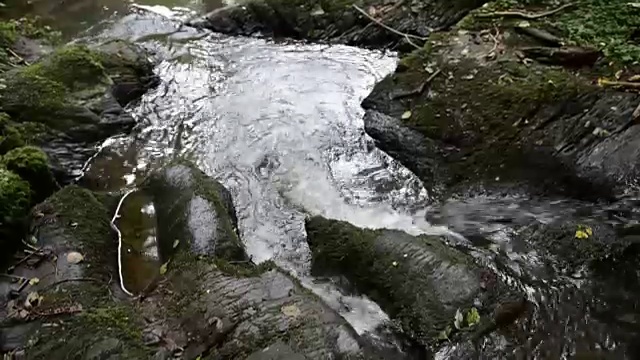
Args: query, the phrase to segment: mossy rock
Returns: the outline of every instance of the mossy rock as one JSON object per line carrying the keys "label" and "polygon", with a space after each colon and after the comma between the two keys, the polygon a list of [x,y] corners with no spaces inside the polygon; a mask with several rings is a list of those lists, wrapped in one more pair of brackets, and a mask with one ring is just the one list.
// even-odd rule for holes
{"label": "mossy rock", "polygon": [[5,224],[21,219],[27,215],[31,201],[31,190],[28,183],[13,172],[0,166],[0,221]]}
{"label": "mossy rock", "polygon": [[414,340],[425,346],[434,346],[439,340],[440,333],[445,329],[452,326],[454,317],[458,309],[464,313],[471,310],[476,300],[485,305],[480,310],[482,316],[490,315],[494,307],[504,300],[517,295],[498,279],[493,271],[479,267],[471,257],[444,244],[442,238],[435,236],[412,236],[401,231],[361,229],[345,222],[317,217],[308,218],[305,225],[312,254],[312,269],[316,275],[345,276],[361,292],[375,300],[400,325],[404,332]]}
{"label": "mossy rock", "polygon": [[[395,73],[378,83],[362,105],[367,111],[365,130],[376,140],[380,148],[398,158],[421,178],[429,190],[444,188],[442,193],[435,193],[435,197],[488,191],[510,193],[523,193],[566,195],[583,199],[610,199],[637,170],[630,166],[623,166],[619,152],[614,151],[613,142],[605,146],[607,135],[624,126],[633,110],[634,94],[602,90],[580,72],[554,66],[521,63],[510,50],[496,60],[487,60],[485,56],[492,48],[492,43],[476,44],[472,35],[451,32],[432,35],[427,46],[405,57]],[[421,145],[406,136],[398,137],[398,132],[391,135],[376,113],[401,121],[401,127],[419,135],[429,146]],[[602,151],[615,165],[601,170],[587,154],[596,153],[598,143],[607,150]],[[428,90],[412,94],[436,69],[442,71],[428,83]],[[635,145],[628,139],[624,142],[631,149]],[[616,109],[604,116],[606,109]]]}
{"label": "mossy rock", "polygon": [[57,189],[57,185],[49,166],[47,155],[41,149],[31,146],[26,146],[11,150],[2,157],[2,164],[8,169],[12,171],[28,182],[33,192],[32,202],[39,202],[43,200]]}
{"label": "mossy rock", "polygon": [[160,249],[163,255],[168,258],[173,252],[173,244],[176,239],[180,240],[180,247],[188,247],[193,253],[211,256],[231,262],[247,262],[248,258],[237,232],[237,220],[231,196],[227,190],[218,182],[201,171],[193,164],[184,160],[179,160],[150,175],[143,185],[144,191],[148,193],[155,206],[158,224],[163,235],[159,237]]}

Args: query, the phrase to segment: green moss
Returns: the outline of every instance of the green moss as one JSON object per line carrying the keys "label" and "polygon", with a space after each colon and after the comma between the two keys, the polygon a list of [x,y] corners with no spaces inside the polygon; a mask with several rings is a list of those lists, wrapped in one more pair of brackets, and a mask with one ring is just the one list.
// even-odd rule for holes
{"label": "green moss", "polygon": [[[357,289],[377,302],[410,336],[424,345],[433,343],[441,329],[451,322],[452,316],[450,309],[445,308],[435,293],[436,287],[430,283],[429,263],[425,263],[425,269],[413,267],[403,260],[402,255],[395,254],[375,245],[379,237],[384,236],[382,230],[367,230],[358,228],[348,223],[316,217],[306,220],[306,228],[313,256],[312,269],[315,274],[346,276]],[[446,255],[452,252],[444,247],[438,239],[424,236],[415,238],[416,243],[440,254],[450,262],[450,266],[469,264],[471,260],[462,256]]]}
{"label": "green moss", "polygon": [[195,189],[195,194],[200,196],[212,203],[218,218],[219,226],[219,231],[216,235],[217,239],[215,257],[219,259],[223,259],[227,261],[237,261],[241,262],[247,260],[244,246],[236,231],[235,227],[231,220],[235,218],[235,209],[229,209],[220,197],[221,194],[226,192],[226,189],[218,182],[210,177],[199,169],[190,161],[182,160],[178,160],[173,163],[183,165],[189,167],[194,178]]}
{"label": "green moss", "polygon": [[64,85],[41,75],[39,65],[33,65],[7,75],[6,84],[6,88],[0,91],[0,100],[1,104],[5,110],[13,114],[19,114],[20,120],[45,121],[53,123],[55,114],[60,112],[67,104],[66,89]]}
{"label": "green moss", "polygon": [[0,47],[4,48],[13,46],[13,45],[16,40],[18,34],[17,29],[16,22],[12,21],[0,21]]}
{"label": "green moss", "polygon": [[[554,146],[553,137],[538,133],[533,134],[536,123],[523,126],[525,121],[535,121],[536,115],[545,109],[593,92],[598,89],[582,78],[562,68],[532,64],[528,66],[514,60],[501,59],[481,65],[476,59],[463,57],[452,61],[447,55],[450,33],[442,33],[430,39],[431,47],[412,53],[404,59],[405,69],[395,74],[378,85],[377,91],[412,90],[429,75],[423,67],[428,63],[442,71],[443,76],[436,76],[429,85],[429,92],[408,101],[393,104],[390,114],[399,118],[404,111],[411,110],[413,115],[403,122],[431,139],[453,146],[459,150],[445,157],[448,167],[444,185],[453,185],[467,181],[492,181],[497,178],[501,181],[519,180],[530,176],[520,171],[529,160],[527,156],[531,147]],[[550,160],[549,167],[562,166]],[[524,135],[523,131],[532,132],[531,136]]]}
{"label": "green moss", "polygon": [[98,266],[102,264],[111,264],[111,256],[115,256],[115,252],[110,221],[110,216],[106,209],[93,195],[91,191],[72,185],[64,188],[53,195],[42,204],[38,205],[44,209],[51,208],[55,209],[58,221],[63,224],[74,224],[73,228],[64,228],[68,231],[72,231],[74,241],[81,245],[80,252],[84,254],[87,261],[96,264],[88,269],[90,276],[102,279],[107,279],[111,277],[109,266]]}
{"label": "green moss", "polygon": [[26,146],[11,150],[2,157],[2,164],[8,169],[12,171],[28,182],[33,192],[32,201],[38,202],[43,200],[52,193],[57,188],[55,180],[50,170],[47,155],[41,149],[31,146]]}
{"label": "green moss", "polygon": [[4,113],[0,113],[0,155],[4,154],[13,149],[24,145],[24,140],[19,130],[15,127],[8,114]]}
{"label": "green moss", "polygon": [[640,27],[640,8],[629,5],[629,1],[623,0],[583,0],[569,11],[562,12],[546,21],[551,25],[561,30],[570,41],[578,45],[596,47],[604,51],[605,55],[611,59],[627,63],[640,62],[640,35],[638,31]]}
{"label": "green moss", "polygon": [[[623,63],[637,63],[640,59],[640,47],[638,43],[640,23],[640,9],[632,6],[625,0],[584,0],[551,16],[527,21],[534,27],[542,28],[559,35],[567,40],[569,44],[596,48],[602,50],[609,59]],[[475,14],[499,11],[518,11],[535,13],[554,9],[561,5],[569,2],[564,0],[560,2],[547,0],[500,0],[491,2],[486,6],[473,12],[457,25],[461,28],[474,30],[485,29],[491,29],[495,26],[506,26],[523,20],[514,17],[496,18],[478,18]]]}
{"label": "green moss", "polygon": [[24,217],[28,212],[31,201],[31,191],[28,183],[20,178],[18,175],[4,168],[0,168],[0,224],[4,224],[9,223]]}
{"label": "green moss", "polygon": [[102,82],[109,82],[106,77],[105,70],[95,53],[85,46],[79,45],[70,45],[61,48],[56,51],[43,62],[31,66],[33,72],[48,79],[52,79],[64,85],[72,90],[85,88],[87,85],[92,86]]}

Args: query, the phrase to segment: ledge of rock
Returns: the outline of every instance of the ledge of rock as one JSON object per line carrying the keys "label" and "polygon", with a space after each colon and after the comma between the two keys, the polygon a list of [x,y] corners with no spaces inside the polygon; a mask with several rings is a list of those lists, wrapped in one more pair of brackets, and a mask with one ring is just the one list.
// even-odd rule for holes
{"label": "ledge of rock", "polygon": [[422,3],[405,3],[401,1],[395,4],[377,0],[355,1],[330,1],[308,0],[285,1],[281,0],[249,0],[236,5],[229,6],[216,10],[202,18],[192,21],[190,25],[207,28],[217,32],[235,35],[259,35],[275,37],[284,37],[316,41],[326,41],[366,47],[387,48],[398,46],[406,48],[408,44],[403,38],[375,24],[352,6],[357,5],[375,18],[381,19],[384,24],[402,32],[417,36],[427,36],[432,30],[451,26],[461,19],[471,10],[483,4],[485,0],[445,1],[441,0]]}
{"label": "ledge of rock", "polygon": [[[316,217],[306,220],[306,228],[313,257],[313,271],[320,275],[343,275],[361,292],[375,300],[401,327],[403,332],[422,345],[433,346],[451,335],[457,310],[466,315],[474,311],[482,317],[489,319],[495,308],[501,304],[519,300],[523,296],[507,287],[492,270],[478,266],[471,257],[446,245],[443,238],[435,236],[413,236],[397,230],[373,230],[361,229],[344,222]],[[474,328],[478,323],[461,323],[462,327]]]}
{"label": "ledge of rock", "polygon": [[152,66],[140,48],[124,41],[115,41],[94,47],[88,47],[80,45],[67,45],[44,56],[36,63],[6,72],[2,75],[5,86],[0,92],[0,105],[9,118],[3,124],[3,135],[9,132],[26,144],[40,146],[48,155],[56,175],[64,183],[77,175],[88,158],[93,154],[95,145],[109,136],[128,131],[135,123],[134,119],[124,111],[123,106],[137,98],[157,82]]}

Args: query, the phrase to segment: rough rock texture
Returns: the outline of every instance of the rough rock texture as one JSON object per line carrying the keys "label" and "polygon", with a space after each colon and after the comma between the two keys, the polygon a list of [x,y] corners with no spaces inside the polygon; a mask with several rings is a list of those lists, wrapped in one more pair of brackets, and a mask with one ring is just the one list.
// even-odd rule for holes
{"label": "rough rock texture", "polygon": [[[30,230],[46,256],[40,261],[25,261],[15,268],[14,274],[28,279],[39,278],[20,292],[16,292],[20,284],[9,281],[0,283],[3,304],[0,308],[0,348],[4,351],[24,352],[29,359],[73,358],[90,359],[125,358],[130,359],[168,359],[178,357],[189,359],[268,359],[283,355],[293,359],[327,359],[332,358],[379,359],[373,346],[361,344],[359,338],[343,319],[288,275],[270,263],[257,266],[249,261],[234,229],[237,225],[229,194],[222,186],[189,163],[182,161],[169,165],[148,178],[143,190],[152,193],[160,225],[157,230],[158,242],[174,244],[175,236],[180,235],[180,247],[168,246],[162,253],[166,265],[150,286],[133,299],[120,292],[116,260],[116,239],[110,227],[110,214],[91,192],[76,186],[66,187],[33,209]],[[6,302],[10,293],[16,300]]]}
{"label": "rough rock texture", "polygon": [[237,233],[237,220],[231,195],[219,182],[209,177],[191,163],[184,161],[179,161],[152,174],[145,182],[142,189],[149,193],[154,205],[158,210],[156,215],[160,233],[159,243],[162,254],[166,256],[170,255],[174,240],[179,239],[186,245],[190,245],[190,251],[197,254],[210,256],[232,261],[244,262],[248,261],[243,245]]}
{"label": "rough rock texture", "polygon": [[6,86],[0,92],[0,106],[12,118],[5,127],[22,134],[22,143],[41,146],[51,159],[56,175],[65,182],[78,173],[86,161],[92,154],[94,145],[107,137],[130,129],[136,122],[123,109],[124,105],[133,100],[157,81],[152,72],[152,67],[139,48],[122,40],[99,46],[94,49],[78,45],[69,45],[58,49],[34,64],[1,74]]}
{"label": "rough rock texture", "polygon": [[[138,338],[140,318],[128,307],[113,301],[111,286],[118,273],[114,271],[116,246],[109,222],[110,218],[107,211],[90,192],[75,186],[65,188],[32,210],[31,234],[37,240],[34,245],[42,248],[43,254],[21,264],[15,269],[14,274],[29,279],[39,279],[14,295],[9,291],[18,289],[19,284],[3,281],[0,286],[3,301],[0,343],[4,352],[22,348],[30,359],[66,358],[70,356],[88,359],[105,358],[107,353],[117,353],[126,358],[144,358],[146,352]],[[46,322],[55,326],[42,326]]]}
{"label": "rough rock texture", "polygon": [[[486,61],[483,56],[493,47],[490,43],[476,44],[472,35],[452,33],[432,35],[429,46],[406,57],[396,72],[378,84],[362,105],[367,109],[365,128],[382,149],[392,154],[417,174],[436,195],[445,195],[438,189],[447,188],[447,193],[464,192],[475,187],[508,192],[524,188],[529,192],[548,194],[562,194],[585,199],[609,198],[624,191],[635,182],[639,173],[637,163],[629,160],[637,152],[636,127],[624,128],[640,99],[639,95],[599,89],[583,78],[561,68],[536,65],[524,66],[510,53],[505,53],[500,61]],[[425,92],[403,96],[426,80],[435,69],[443,71],[430,82]],[[408,110],[412,115],[403,121],[399,118]]]}
{"label": "rough rock texture", "polygon": [[[203,359],[220,359],[243,358],[257,352],[254,357],[272,345],[283,344],[290,349],[289,353],[299,357],[323,359],[362,353],[357,337],[343,319],[287,275],[270,264],[256,266],[248,260],[235,229],[237,225],[232,201],[229,192],[218,183],[187,162],[182,161],[169,165],[147,179],[144,189],[152,195],[158,218],[158,239],[163,256],[170,256],[168,271],[169,282],[158,287],[157,294],[152,294],[145,303],[151,317],[160,321],[161,331],[183,348],[188,359],[203,353]],[[164,244],[172,244],[177,237],[182,241],[173,255],[170,248]]]}
{"label": "rough rock texture", "polygon": [[317,41],[329,41],[369,47],[384,47],[389,48],[397,46],[407,47],[408,43],[401,37],[392,33],[373,23],[354,8],[353,4],[365,9],[379,18],[387,25],[406,33],[417,36],[427,36],[433,29],[446,28],[454,24],[470,11],[486,2],[482,0],[447,1],[439,0],[417,3],[411,6],[396,6],[392,3],[371,0],[361,1],[342,0],[334,1],[306,0],[287,1],[279,0],[249,0],[236,5],[228,6],[214,11],[203,18],[193,21],[190,25],[208,28],[214,31],[235,35],[260,35],[276,37],[285,37]]}
{"label": "rough rock texture", "polygon": [[311,217],[306,223],[309,244],[313,254],[313,268],[315,273],[326,275],[345,275],[358,290],[378,302],[389,315],[400,324],[404,332],[423,345],[433,345],[438,342],[440,334],[448,327],[452,327],[455,314],[458,309],[465,315],[475,306],[484,315],[490,314],[499,303],[519,299],[517,293],[508,289],[491,270],[479,267],[471,257],[444,244],[443,239],[435,236],[412,236],[401,231],[387,230],[365,230],[341,221],[329,220],[319,217]]}

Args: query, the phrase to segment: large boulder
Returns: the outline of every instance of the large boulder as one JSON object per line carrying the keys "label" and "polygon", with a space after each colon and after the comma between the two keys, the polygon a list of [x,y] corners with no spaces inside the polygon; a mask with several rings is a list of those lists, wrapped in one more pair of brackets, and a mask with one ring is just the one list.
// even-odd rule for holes
{"label": "large boulder", "polygon": [[[456,312],[466,315],[475,313],[488,320],[482,326],[490,323],[491,314],[498,305],[522,299],[521,295],[505,286],[492,270],[478,266],[471,257],[446,245],[440,236],[413,236],[397,230],[371,230],[358,228],[345,222],[317,217],[312,217],[306,221],[308,240],[313,256],[313,270],[316,274],[345,276],[358,290],[375,300],[401,327],[404,332],[423,345],[431,346],[452,335]],[[476,329],[479,323],[461,321],[458,327]],[[521,312],[516,317],[525,312],[527,306],[522,306]]]}
{"label": "large boulder", "polygon": [[354,1],[331,1],[309,0],[286,1],[280,0],[248,0],[216,10],[202,18],[190,22],[192,26],[203,27],[219,32],[235,35],[258,35],[320,41],[328,41],[370,47],[393,47],[398,45],[406,47],[410,45],[403,37],[395,34],[374,23],[352,6],[356,5],[378,18],[383,18],[384,24],[402,32],[410,34],[415,37],[426,36],[434,29],[450,27],[471,10],[483,4],[486,0],[469,0],[453,2],[447,1],[434,1],[420,4],[399,2],[398,7],[380,0]]}
{"label": "large boulder", "polygon": [[49,156],[59,177],[64,181],[78,175],[87,159],[93,154],[95,144],[110,136],[129,130],[135,123],[134,119],[124,111],[123,106],[139,97],[144,91],[155,84],[157,80],[153,75],[151,65],[138,46],[122,41],[115,41],[90,48],[83,45],[67,45],[44,57],[34,64],[6,72],[2,76],[5,85],[0,91],[0,106],[12,118],[5,128],[22,135],[22,143],[41,146]]}
{"label": "large boulder", "polygon": [[191,359],[203,353],[207,359],[262,358],[272,352],[284,352],[292,358],[315,358],[319,359],[363,355],[357,336],[341,317],[272,263],[256,265],[250,261],[238,236],[235,212],[230,194],[223,186],[189,163],[180,161],[169,165],[153,174],[144,182],[143,189],[153,200],[159,226],[157,232],[159,246],[167,264],[167,282],[158,285],[153,293],[145,295],[146,316],[159,324],[156,331],[171,337],[172,341],[184,349],[184,356]]}

